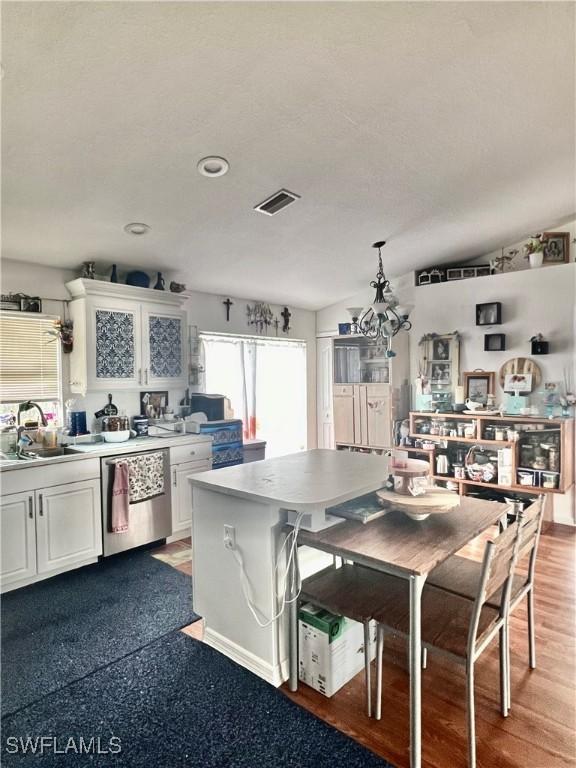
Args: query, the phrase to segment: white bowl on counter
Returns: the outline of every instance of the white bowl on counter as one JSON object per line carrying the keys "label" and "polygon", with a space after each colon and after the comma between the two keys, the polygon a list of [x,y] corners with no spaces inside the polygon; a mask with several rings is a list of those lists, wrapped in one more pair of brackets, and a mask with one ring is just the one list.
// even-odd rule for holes
{"label": "white bowl on counter", "polygon": [[110,443],[115,443],[124,442],[129,439],[131,434],[130,430],[121,430],[119,431],[110,431],[102,432],[102,437],[105,442]]}

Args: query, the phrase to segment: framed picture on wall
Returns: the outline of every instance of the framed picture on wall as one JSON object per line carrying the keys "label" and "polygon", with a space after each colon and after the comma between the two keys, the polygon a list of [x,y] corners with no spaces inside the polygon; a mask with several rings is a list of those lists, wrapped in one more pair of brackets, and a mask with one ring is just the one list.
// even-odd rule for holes
{"label": "framed picture on wall", "polygon": [[442,363],[444,362],[431,362],[430,364],[429,375],[432,382],[440,384],[449,384],[451,380],[451,366],[450,362]]}
{"label": "framed picture on wall", "polygon": [[488,394],[494,394],[495,376],[495,372],[477,371],[471,372],[463,372],[463,380],[465,392],[465,398],[475,402],[486,404],[488,399]]}
{"label": "framed picture on wall", "polygon": [[543,260],[543,264],[556,264],[569,262],[569,232],[545,232],[542,236],[542,242],[544,243]]}
{"label": "framed picture on wall", "polygon": [[502,306],[501,302],[489,302],[491,303],[476,304],[476,326],[494,325],[498,325],[502,323]]}
{"label": "framed picture on wall", "polygon": [[433,339],[432,344],[432,357],[433,361],[446,361],[450,360],[450,340],[442,337]]}

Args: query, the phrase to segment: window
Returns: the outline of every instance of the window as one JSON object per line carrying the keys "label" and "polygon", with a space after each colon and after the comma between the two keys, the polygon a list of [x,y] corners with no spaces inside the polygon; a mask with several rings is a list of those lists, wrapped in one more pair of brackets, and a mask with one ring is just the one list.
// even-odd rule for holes
{"label": "window", "polygon": [[31,400],[40,403],[47,417],[53,421],[60,420],[61,406],[61,372],[60,343],[54,334],[54,318],[21,314],[11,314],[3,312],[0,317],[0,414],[17,413],[17,404],[23,401]]}
{"label": "window", "polygon": [[270,457],[305,450],[307,445],[306,358],[306,342],[289,340],[201,334],[204,352],[206,392],[222,394],[229,398],[236,417],[243,419],[245,440],[255,437],[267,441],[266,456]]}

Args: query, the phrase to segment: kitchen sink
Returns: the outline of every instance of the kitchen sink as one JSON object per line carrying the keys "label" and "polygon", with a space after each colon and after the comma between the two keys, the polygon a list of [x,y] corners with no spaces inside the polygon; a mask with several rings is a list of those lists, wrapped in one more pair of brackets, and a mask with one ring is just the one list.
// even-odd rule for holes
{"label": "kitchen sink", "polygon": [[22,455],[14,453],[6,453],[0,454],[0,466],[5,466],[13,464],[26,462],[31,463],[40,459],[43,459],[62,456],[72,453],[63,447],[56,447],[58,448],[36,449],[30,452],[26,452]]}

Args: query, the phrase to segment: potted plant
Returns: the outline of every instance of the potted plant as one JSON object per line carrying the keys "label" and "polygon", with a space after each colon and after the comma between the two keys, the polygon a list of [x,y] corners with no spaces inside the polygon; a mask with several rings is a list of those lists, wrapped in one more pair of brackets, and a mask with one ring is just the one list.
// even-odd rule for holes
{"label": "potted plant", "polygon": [[544,244],[541,233],[540,234],[532,235],[530,241],[524,245],[525,258],[529,260],[530,268],[537,268],[542,266],[544,254]]}

